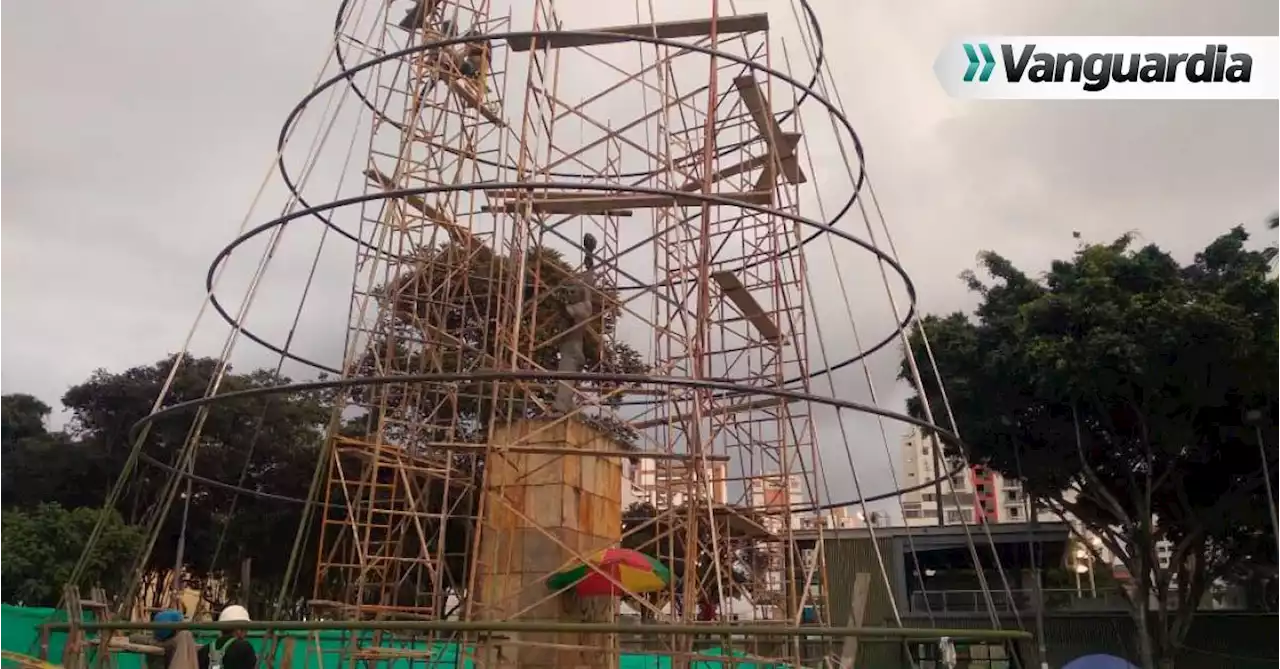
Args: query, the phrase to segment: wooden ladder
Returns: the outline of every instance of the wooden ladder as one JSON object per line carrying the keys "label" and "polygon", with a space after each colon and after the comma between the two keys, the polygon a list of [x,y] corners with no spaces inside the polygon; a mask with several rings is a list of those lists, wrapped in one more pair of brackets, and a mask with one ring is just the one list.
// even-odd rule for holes
{"label": "wooden ladder", "polygon": [[90,599],[82,599],[78,586],[70,585],[64,589],[65,610],[70,627],[64,649],[63,656],[65,669],[86,669],[89,665],[89,649],[96,647],[94,665],[101,669],[107,669],[112,666],[110,655],[110,639],[113,632],[103,631],[98,633],[97,638],[92,639],[79,627],[84,622],[84,610],[88,610],[92,613],[91,622],[105,622],[110,620],[109,606],[105,592],[102,588],[92,588]]}

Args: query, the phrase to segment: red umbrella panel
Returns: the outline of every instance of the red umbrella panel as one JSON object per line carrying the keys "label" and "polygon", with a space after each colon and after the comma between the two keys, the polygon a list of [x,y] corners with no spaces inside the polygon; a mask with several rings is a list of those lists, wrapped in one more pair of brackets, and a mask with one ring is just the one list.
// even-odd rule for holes
{"label": "red umbrella panel", "polygon": [[618,596],[624,593],[645,593],[661,590],[669,585],[671,578],[669,569],[659,561],[635,550],[619,548],[609,548],[590,557],[587,564],[579,564],[553,574],[548,580],[548,588],[557,591],[570,587],[578,597]]}

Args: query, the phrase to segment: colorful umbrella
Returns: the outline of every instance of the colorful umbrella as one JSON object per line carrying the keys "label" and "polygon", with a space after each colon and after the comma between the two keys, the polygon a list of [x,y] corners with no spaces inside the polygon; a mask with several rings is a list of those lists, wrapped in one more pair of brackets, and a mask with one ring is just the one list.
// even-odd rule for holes
{"label": "colorful umbrella", "polygon": [[[625,592],[638,594],[657,591],[667,587],[671,580],[670,570],[659,561],[644,554],[630,549],[612,548],[600,552],[589,560],[590,565],[582,564],[554,573],[548,580],[548,588],[557,591],[571,587],[578,597],[617,596]],[[606,578],[601,572],[612,578]]]}

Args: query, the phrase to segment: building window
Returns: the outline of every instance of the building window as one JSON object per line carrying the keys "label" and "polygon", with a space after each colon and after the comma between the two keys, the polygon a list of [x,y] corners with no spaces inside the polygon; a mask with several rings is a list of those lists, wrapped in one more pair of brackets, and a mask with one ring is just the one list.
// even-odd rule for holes
{"label": "building window", "polygon": [[1010,519],[1019,519],[1021,516],[1021,508],[1016,506],[1007,507],[1007,514]]}
{"label": "building window", "polygon": [[960,511],[951,510],[946,512],[945,517],[945,522],[950,523],[957,523],[957,524],[962,522],[962,515]]}
{"label": "building window", "polygon": [[922,455],[927,456],[929,456],[931,452],[928,446],[924,446],[922,449]]}
{"label": "building window", "polygon": [[[956,653],[956,669],[1010,669],[1013,665],[1009,655],[1009,649],[998,643],[978,643],[956,642],[954,646]],[[922,669],[942,669],[941,655],[937,642],[918,642],[911,645],[910,650],[914,660],[914,664]]]}
{"label": "building window", "polygon": [[1005,497],[1006,501],[1014,502],[1018,501],[1019,497],[1018,491],[1014,490],[1005,490]]}
{"label": "building window", "polygon": [[922,512],[919,510],[908,509],[903,511],[904,518],[909,519],[918,519],[923,517]]}
{"label": "building window", "polygon": [[976,484],[975,489],[977,493],[984,493],[986,492],[986,488],[984,484],[980,483]]}
{"label": "building window", "polygon": [[923,502],[934,502],[936,498],[934,493],[922,493],[921,498]]}

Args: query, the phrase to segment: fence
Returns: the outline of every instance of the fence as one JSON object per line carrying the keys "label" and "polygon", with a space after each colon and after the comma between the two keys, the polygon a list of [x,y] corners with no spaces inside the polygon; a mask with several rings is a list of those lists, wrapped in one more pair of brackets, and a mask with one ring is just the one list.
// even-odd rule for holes
{"label": "fence", "polygon": [[[291,621],[235,624],[250,631],[250,640],[271,669],[336,669],[347,664],[352,649],[377,650],[379,668],[396,669],[403,661],[405,669],[465,669],[471,666],[470,653],[457,643],[421,640],[419,635],[470,632],[544,632],[565,631],[657,637],[701,638],[703,642],[728,639],[757,642],[761,637],[801,637],[808,638],[851,637],[912,639],[963,638],[1027,638],[1026,632],[964,629],[954,630],[910,628],[833,628],[816,626],[667,624],[663,625],[584,624],[520,621],[489,623],[450,621]],[[54,663],[61,662],[66,627],[65,615],[51,609],[25,609],[4,606],[4,650],[36,656],[41,655],[41,625],[55,623],[47,639],[47,658]],[[744,653],[703,645],[688,664],[691,669],[775,669]],[[86,620],[85,629],[110,635],[107,630],[188,627],[205,642],[228,623],[98,623]],[[668,654],[649,652],[622,652],[618,663],[619,669],[669,669],[674,663]],[[135,653],[114,653],[118,669],[141,669],[143,657]]]}
{"label": "fence", "polygon": [[[929,590],[912,592],[910,599],[910,611],[917,613],[987,613],[991,608],[982,590]],[[1120,592],[1112,590],[1083,591],[1079,592],[1073,589],[1044,589],[1043,593],[1044,609],[1048,611],[1125,611],[1127,605]],[[1029,589],[1007,591],[992,589],[989,594],[996,613],[1006,613],[1035,610],[1037,606],[1036,591]]]}

